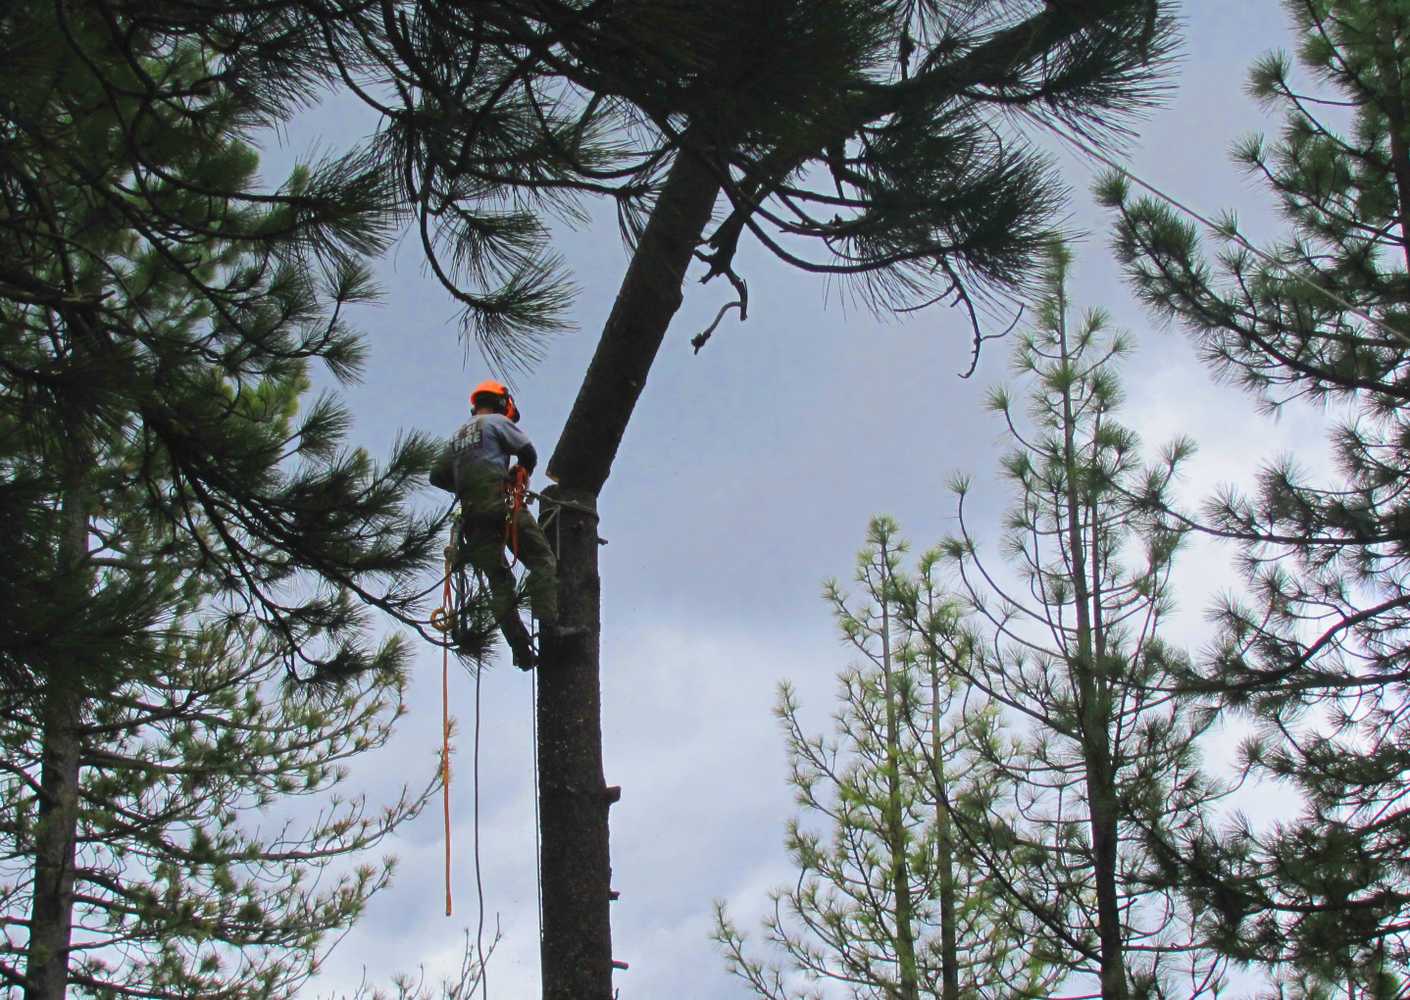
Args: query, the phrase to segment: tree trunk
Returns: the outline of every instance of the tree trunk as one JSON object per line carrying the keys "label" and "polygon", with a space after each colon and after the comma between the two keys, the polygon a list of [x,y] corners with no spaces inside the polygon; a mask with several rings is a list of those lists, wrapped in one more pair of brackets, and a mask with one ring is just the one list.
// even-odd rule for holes
{"label": "tree trunk", "polygon": [[546,494],[565,504],[558,508],[557,523],[551,527],[560,551],[560,621],[592,625],[589,636],[555,641],[548,633],[542,637],[537,706],[543,896],[542,978],[544,998],[611,998],[612,956],[609,908],[610,862],[608,843],[608,801],[602,760],[599,661],[600,585],[597,568],[597,517],[590,512],[593,497],[553,487]]}
{"label": "tree trunk", "polygon": [[1117,803],[1113,785],[1109,756],[1097,753],[1086,756],[1090,827],[1094,860],[1094,875],[1097,895],[1101,988],[1103,1000],[1126,1000],[1127,985],[1117,886]]}
{"label": "tree trunk", "polygon": [[34,878],[27,954],[25,1000],[63,1000],[66,990],[74,892],[75,842],[78,814],[78,790],[80,747],[78,726],[82,703],[81,687],[67,679],[49,678],[44,696],[39,816],[34,849]]}
{"label": "tree trunk", "polygon": [[886,834],[890,856],[892,887],[895,901],[894,936],[898,969],[899,1000],[919,1000],[918,977],[915,950],[914,908],[911,891],[900,783],[900,739],[892,671],[892,654],[890,628],[890,585],[889,548],[884,540],[880,548],[882,580],[880,596],[882,615],[881,637],[885,708],[888,801],[886,812]]}
{"label": "tree trunk", "polygon": [[[1101,992],[1102,1000],[1127,1000],[1127,983],[1117,887],[1118,808],[1108,728],[1110,712],[1109,687],[1100,676],[1099,652],[1101,628],[1093,620],[1099,613],[1099,562],[1095,557],[1088,565],[1087,538],[1098,529],[1094,520],[1083,528],[1081,514],[1089,494],[1076,453],[1075,436],[1076,418],[1069,383],[1062,395],[1064,441],[1066,529],[1074,599],[1077,652],[1069,661],[1080,694],[1081,736],[1097,902]],[[1057,318],[1062,364],[1070,364],[1066,332],[1066,291],[1059,287]]]}
{"label": "tree trunk", "polygon": [[954,836],[948,809],[949,792],[944,763],[941,729],[942,724],[939,667],[932,653],[928,663],[931,686],[931,751],[933,762],[932,772],[935,783],[935,807],[937,830],[937,857],[940,911],[942,993],[941,1000],[960,1000],[958,965],[957,928],[957,888],[954,869]]}
{"label": "tree trunk", "polygon": [[709,220],[720,186],[718,173],[686,144],[673,165],[633,257],[547,472],[557,485],[546,492],[557,502],[560,582],[560,623],[586,632],[561,638],[546,634],[541,647],[538,709],[543,897],[542,979],[544,1000],[611,1000],[613,993],[609,899],[611,875],[608,841],[608,798],[602,762],[599,671],[600,603],[596,501],[651,365],[682,298],[681,288],[687,266]]}
{"label": "tree trunk", "polygon": [[[38,814],[33,857],[33,879],[26,962],[24,1000],[63,1000],[66,993],[73,910],[78,816],[81,737],[79,729],[84,697],[81,671],[75,663],[63,674],[51,669],[41,696],[41,767]],[[87,512],[82,481],[84,466],[74,463],[61,508],[63,527],[59,558],[73,584],[86,588]]]}
{"label": "tree trunk", "polygon": [[[1103,610],[1103,581],[1098,536],[1099,510],[1089,491],[1084,491],[1090,546],[1089,570],[1091,675],[1088,681],[1088,722],[1084,731],[1090,823],[1097,891],[1099,935],[1102,954],[1103,1000],[1125,1000],[1128,990],[1118,890],[1118,857],[1120,808],[1117,788],[1112,735],[1116,722],[1111,678],[1107,674],[1107,636]],[[1102,433],[1100,413],[1094,422],[1094,438]]]}

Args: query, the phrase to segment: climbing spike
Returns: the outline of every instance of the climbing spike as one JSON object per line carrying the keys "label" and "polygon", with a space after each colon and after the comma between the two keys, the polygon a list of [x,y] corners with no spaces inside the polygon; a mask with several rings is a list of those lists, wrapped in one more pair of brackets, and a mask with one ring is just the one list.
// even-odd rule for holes
{"label": "climbing spike", "polygon": [[614,959],[612,962],[612,968],[625,971],[629,969],[629,964],[624,961]]}
{"label": "climbing spike", "polygon": [[620,899],[620,892],[616,890],[609,890],[609,901],[616,901]]}
{"label": "climbing spike", "polygon": [[618,802],[621,798],[622,791],[620,786],[606,786],[604,796],[607,802],[611,804]]}

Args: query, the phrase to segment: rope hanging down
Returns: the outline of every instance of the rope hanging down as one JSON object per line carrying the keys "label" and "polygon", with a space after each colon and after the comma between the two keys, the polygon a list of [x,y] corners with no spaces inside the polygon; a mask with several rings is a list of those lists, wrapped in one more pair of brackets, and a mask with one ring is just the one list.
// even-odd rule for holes
{"label": "rope hanging down", "polygon": [[[452,543],[447,547],[441,606],[431,613],[430,624],[443,635],[442,708],[442,746],[441,757],[445,851],[444,864],[446,916],[452,915],[452,849],[449,684],[449,651],[454,642],[453,632],[463,609],[457,604],[470,598],[467,587],[452,588],[456,575],[456,543],[459,537],[459,518],[452,523]],[[545,496],[528,490],[528,475],[520,468],[507,485],[504,542],[513,554],[511,569],[519,563],[518,515],[532,498],[546,508],[545,519],[555,520],[553,546],[555,557],[561,554],[561,524],[557,523],[558,508],[570,508],[596,516],[596,510],[588,505]],[[536,678],[531,678],[530,696],[535,820],[535,875],[540,940],[543,929],[542,853],[539,808],[539,775]],[[477,893],[479,898],[480,925],[477,931],[477,954],[484,977],[484,954],[482,946],[484,903],[479,854],[479,746],[480,672],[477,668],[475,700],[476,717],[474,754],[475,860]]]}
{"label": "rope hanging down", "polygon": [[484,892],[480,850],[480,738],[481,712],[481,688],[482,670],[477,662],[475,674],[473,767],[473,856],[478,905],[476,947],[482,996],[488,998],[488,982],[486,956],[483,943],[485,916]]}
{"label": "rope hanging down", "polygon": [[542,844],[540,806],[539,800],[540,790],[537,718],[537,694],[536,671],[532,671],[530,679],[531,695],[530,704],[533,775],[534,824],[535,844],[535,870],[538,928],[539,941],[542,945],[543,933]]}
{"label": "rope hanging down", "polygon": [[[452,582],[464,576],[457,577],[456,562],[461,523],[458,517],[452,520],[452,539],[446,550],[446,565],[441,607],[432,612],[430,624],[443,634],[442,707],[442,729],[441,768],[443,792],[445,916],[453,914],[452,881],[452,841],[450,744],[451,720],[449,709],[449,654],[456,624],[461,614],[463,601],[469,600],[468,586],[455,587]],[[475,677],[473,759],[472,771],[473,789],[473,856],[478,904],[478,916],[476,936],[476,955],[479,965],[477,990],[488,996],[487,956],[483,944],[485,916],[484,893],[480,851],[480,743],[482,670],[477,662]]]}
{"label": "rope hanging down", "polygon": [[[441,770],[443,790],[444,854],[445,916],[452,916],[451,860],[452,852],[451,829],[451,800],[449,685],[449,640],[442,643],[443,659],[442,684],[442,731]],[[452,597],[453,545],[446,550],[446,572],[441,607],[432,612],[430,624],[446,637],[450,632],[454,621],[455,611],[452,607]]]}
{"label": "rope hanging down", "polygon": [[[452,844],[449,685],[449,652],[455,641],[455,629],[464,610],[460,605],[471,598],[468,586],[455,586],[458,568],[456,563],[460,521],[456,518],[452,520],[451,544],[447,546],[441,606],[433,610],[429,623],[443,635],[442,708],[442,732],[441,767],[443,790],[445,913],[452,916]],[[481,985],[487,992],[487,981],[484,971],[485,955],[483,949],[484,895],[480,856],[479,829],[479,732],[480,726],[481,670],[475,670],[475,724],[473,773],[474,817],[474,857],[479,916],[476,939],[477,957],[481,964]],[[517,515],[524,507],[530,494],[527,488],[528,477],[520,470],[507,486],[506,501],[505,543],[514,553],[511,567],[518,564],[518,534]],[[531,684],[531,726],[533,757],[536,850],[535,854],[539,931],[542,936],[542,880],[540,852],[537,848],[538,834],[538,761],[536,709],[537,699],[536,684]]]}

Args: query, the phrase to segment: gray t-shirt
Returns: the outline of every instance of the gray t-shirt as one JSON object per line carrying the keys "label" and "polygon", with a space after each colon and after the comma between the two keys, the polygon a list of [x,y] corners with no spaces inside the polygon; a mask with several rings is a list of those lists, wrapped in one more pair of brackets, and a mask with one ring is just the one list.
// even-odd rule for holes
{"label": "gray t-shirt", "polygon": [[536,454],[530,439],[513,421],[500,414],[480,414],[471,418],[454,435],[432,478],[434,484],[461,494],[487,478],[501,478],[508,472],[511,456],[517,457],[521,464],[531,467],[535,464]]}

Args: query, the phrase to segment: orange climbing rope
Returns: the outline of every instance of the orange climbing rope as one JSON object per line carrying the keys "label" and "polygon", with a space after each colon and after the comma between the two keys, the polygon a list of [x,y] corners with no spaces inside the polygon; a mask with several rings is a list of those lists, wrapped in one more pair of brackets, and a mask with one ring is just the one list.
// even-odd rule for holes
{"label": "orange climbing rope", "polygon": [[[452,915],[452,844],[449,687],[449,656],[451,636],[459,610],[455,605],[452,584],[455,542],[446,551],[445,575],[441,607],[432,612],[429,623],[443,634],[442,713],[443,741],[441,762],[443,794],[444,836],[445,847],[444,864],[446,916]],[[505,487],[506,519],[503,542],[512,552],[511,568],[519,563],[519,534],[518,513],[525,509],[530,493],[528,489],[529,475],[525,469],[517,466]],[[476,832],[476,880],[479,888],[478,829],[478,773],[479,671],[476,675],[476,750],[475,758]],[[535,806],[537,812],[537,794],[538,774],[536,718],[534,728]],[[539,886],[540,930],[542,934],[541,872],[538,878]],[[458,538],[458,527],[452,527],[452,538]],[[483,891],[481,887],[481,920],[483,924]],[[531,696],[536,704],[536,690],[531,688]]]}
{"label": "orange climbing rope", "polygon": [[[443,790],[444,842],[445,915],[452,916],[451,866],[451,803],[450,799],[451,779],[450,758],[449,671],[449,640],[442,643],[443,653],[442,695],[443,699],[443,741],[441,763]],[[455,610],[452,606],[452,591],[451,578],[453,569],[451,552],[448,548],[442,606],[431,613],[431,624],[446,636],[451,631],[454,620]]]}
{"label": "orange climbing rope", "polygon": [[504,538],[504,543],[512,552],[511,568],[519,563],[519,530],[518,515],[525,507],[527,500],[529,474],[522,466],[516,466],[506,488],[506,504],[507,508]]}

